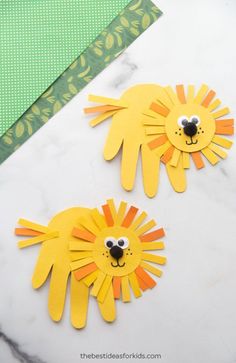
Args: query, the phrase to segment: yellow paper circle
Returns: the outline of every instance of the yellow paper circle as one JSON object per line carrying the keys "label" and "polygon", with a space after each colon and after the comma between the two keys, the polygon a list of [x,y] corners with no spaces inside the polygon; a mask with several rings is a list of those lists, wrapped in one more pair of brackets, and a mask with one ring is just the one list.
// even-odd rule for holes
{"label": "yellow paper circle", "polygon": [[[94,244],[94,248],[93,253],[94,261],[98,267],[104,274],[114,276],[122,276],[127,275],[134,271],[138,266],[141,260],[141,243],[139,239],[135,233],[128,229],[123,227],[117,226],[104,228],[97,237]],[[129,245],[123,250],[123,256],[119,260],[119,265],[110,254],[109,249],[105,246],[104,242],[107,237],[112,237],[117,240],[122,237],[126,237],[129,241]]]}
{"label": "yellow paper circle", "polygon": [[[211,113],[205,108],[200,105],[196,104],[180,104],[182,105],[177,105],[172,109],[167,117],[166,122],[166,133],[168,138],[172,145],[181,151],[188,152],[195,152],[203,149],[208,146],[211,142],[214,136],[215,132],[215,121]],[[178,121],[182,116],[186,116],[188,118],[189,122],[193,116],[197,116],[201,122],[197,126],[197,134],[192,137],[185,135],[184,130],[178,123]]]}

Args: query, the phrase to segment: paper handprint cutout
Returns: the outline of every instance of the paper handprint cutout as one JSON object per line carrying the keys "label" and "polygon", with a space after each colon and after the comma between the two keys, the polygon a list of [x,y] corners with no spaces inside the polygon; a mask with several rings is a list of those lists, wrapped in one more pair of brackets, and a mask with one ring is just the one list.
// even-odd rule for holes
{"label": "paper handprint cutout", "polygon": [[127,209],[127,203],[121,202],[117,210],[113,200],[108,200],[106,204],[102,206],[102,213],[98,209],[72,208],[58,214],[54,217],[46,227],[22,219],[18,221],[23,228],[16,228],[16,234],[33,238],[20,241],[18,245],[21,249],[41,242],[41,248],[32,280],[33,287],[37,289],[42,286],[50,275],[50,283],[48,305],[49,314],[54,321],[59,321],[63,315],[67,284],[70,276],[71,323],[76,328],[82,328],[86,325],[89,297],[89,293],[96,298],[102,316],[105,321],[112,322],[116,317],[115,299],[120,299],[124,302],[131,302],[131,291],[136,298],[142,296],[142,291],[154,287],[156,283],[149,273],[161,278],[162,271],[152,264],[162,265],[166,263],[166,258],[162,255],[154,252],[164,250],[164,243],[160,240],[165,234],[162,228],[154,229],[157,223],[153,220],[143,223],[147,216],[146,212],[140,212],[134,205]]}
{"label": "paper handprint cutout", "polygon": [[185,191],[187,185],[186,178],[186,169],[190,168],[190,156],[198,170],[205,166],[204,157],[214,166],[222,158],[226,158],[227,154],[222,148],[228,148],[232,147],[232,141],[227,138],[217,135],[234,135],[234,120],[230,118],[223,119],[230,111],[227,107],[219,109],[221,101],[215,98],[215,92],[204,85],[195,93],[195,86],[188,86],[186,93],[183,85],[176,86],[176,92],[170,87],[161,87],[157,85],[138,85],[131,88],[123,94],[120,100],[116,100],[97,96],[89,96],[90,101],[106,104],[96,107],[86,108],[84,113],[101,113],[90,122],[91,126],[95,126],[112,116],[111,125],[104,150],[104,159],[109,160],[113,159],[122,149],[121,174],[121,183],[125,190],[133,190],[139,153],[141,150],[144,191],[150,197],[155,196],[158,188],[160,162],[164,163],[171,183],[175,191],[180,192]]}

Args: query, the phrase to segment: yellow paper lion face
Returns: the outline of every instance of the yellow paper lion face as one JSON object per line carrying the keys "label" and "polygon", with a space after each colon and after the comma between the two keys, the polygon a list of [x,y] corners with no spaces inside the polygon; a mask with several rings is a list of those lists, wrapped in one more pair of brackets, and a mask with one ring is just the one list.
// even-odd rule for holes
{"label": "yellow paper lion face", "polygon": [[108,200],[107,204],[102,206],[103,215],[96,209],[92,211],[91,215],[87,218],[83,218],[78,221],[80,225],[73,230],[73,236],[78,238],[70,243],[70,248],[72,260],[71,267],[76,279],[84,282],[88,286],[92,285],[91,294],[97,298],[98,302],[103,303],[109,289],[112,286],[114,298],[121,298],[125,302],[130,301],[130,287],[136,297],[141,296],[141,290],[154,287],[157,283],[149,276],[145,270],[149,271],[157,276],[161,277],[161,271],[147,262],[163,265],[166,261],[165,257],[145,252],[164,249],[164,243],[157,240],[164,236],[164,232],[162,228],[150,231],[156,224],[154,220],[142,224],[147,215],[144,211],[138,216],[138,209],[132,205],[126,212],[127,207],[127,203],[122,201],[117,211],[116,209],[113,200]]}
{"label": "yellow paper lion face", "polygon": [[200,105],[190,103],[190,104],[181,105],[177,105],[172,108],[166,119],[166,134],[169,140],[174,147],[181,151],[190,153],[198,151],[203,149],[209,145],[215,133],[215,121],[213,117],[209,111],[205,108]]}
{"label": "yellow paper lion face", "polygon": [[219,161],[219,157],[226,158],[226,153],[217,145],[228,148],[232,145],[232,142],[216,135],[232,135],[234,132],[234,119],[221,119],[221,117],[226,115],[231,111],[226,107],[218,110],[221,102],[218,98],[214,100],[215,92],[209,89],[207,85],[202,85],[195,95],[195,86],[189,86],[186,93],[183,85],[176,86],[176,92],[169,86],[164,88],[164,92],[151,104],[150,110],[144,113],[145,118],[144,123],[147,135],[158,136],[149,143],[149,147],[161,158],[162,162],[171,166],[186,169],[190,167],[189,158],[190,154],[197,168],[205,167],[202,155],[213,165]]}
{"label": "yellow paper lion face", "polygon": [[132,231],[126,228],[119,226],[115,226],[113,227],[109,227],[102,230],[97,237],[94,243],[93,255],[95,264],[100,268],[103,273],[108,274],[114,276],[122,276],[127,275],[133,272],[137,268],[140,263],[141,259],[142,248],[141,243],[137,235]]}

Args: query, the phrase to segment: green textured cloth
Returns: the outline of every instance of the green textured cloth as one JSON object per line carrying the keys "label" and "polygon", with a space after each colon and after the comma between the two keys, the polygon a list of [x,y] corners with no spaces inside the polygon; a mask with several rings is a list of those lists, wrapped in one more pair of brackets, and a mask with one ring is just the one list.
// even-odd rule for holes
{"label": "green textured cloth", "polygon": [[0,139],[0,164],[6,159],[26,141],[54,115],[90,82],[97,75],[115,59],[140,35],[153,23],[159,18],[162,13],[150,0],[132,0],[129,4],[96,39],[68,68],[37,100],[9,129]]}
{"label": "green textured cloth", "polygon": [[0,27],[0,126],[0,137],[62,73],[89,45],[131,0],[0,0],[0,12],[1,16]]}

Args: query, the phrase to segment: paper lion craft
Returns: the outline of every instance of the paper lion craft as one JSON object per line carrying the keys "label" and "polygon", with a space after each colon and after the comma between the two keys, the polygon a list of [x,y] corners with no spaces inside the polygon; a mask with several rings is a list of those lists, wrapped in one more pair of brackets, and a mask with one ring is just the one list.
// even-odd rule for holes
{"label": "paper lion craft", "polygon": [[147,216],[145,212],[138,213],[138,209],[133,206],[127,209],[127,203],[121,202],[119,208],[115,207],[113,200],[108,200],[106,204],[102,206],[102,213],[97,209],[89,209],[77,207],[66,210],[54,216],[46,227],[20,218],[18,223],[23,227],[14,229],[17,236],[31,237],[18,242],[19,249],[41,243],[41,247],[37,263],[33,274],[32,281],[33,288],[37,289],[43,285],[50,276],[50,282],[48,302],[48,308],[50,316],[54,321],[59,321],[63,313],[68,281],[70,275],[70,300],[71,322],[74,327],[80,329],[86,325],[89,297],[89,293],[96,298],[100,312],[104,320],[112,323],[116,317],[115,299],[120,299],[124,302],[129,302],[131,298],[131,290],[136,298],[140,297],[145,290],[154,287],[156,283],[149,272],[160,278],[163,272],[152,264],[164,265],[166,261],[166,257],[149,252],[164,249],[164,243],[159,239],[165,236],[163,228],[153,229],[156,225],[154,220],[143,223]]}
{"label": "paper lion craft", "polygon": [[123,94],[119,100],[92,95],[88,96],[90,101],[105,105],[85,108],[85,114],[98,113],[97,117],[90,122],[92,128],[112,116],[112,121],[108,136],[105,144],[104,153],[105,160],[112,160],[122,149],[121,172],[121,183],[124,189],[131,191],[134,186],[137,164],[140,152],[142,159],[142,169],[144,189],[147,196],[152,197],[157,193],[159,178],[160,161],[165,165],[170,182],[175,191],[184,192],[187,184],[185,170],[190,168],[190,157],[198,170],[205,166],[204,157],[214,166],[221,158],[225,159],[227,155],[224,149],[229,149],[232,145],[232,140],[218,135],[234,135],[234,120],[230,118],[222,119],[231,111],[227,107],[219,108],[221,101],[215,98],[215,92],[203,84],[196,93],[195,87],[191,85],[185,90],[183,85],[177,85],[175,92],[170,86],[166,87],[149,84],[133,86]]}

